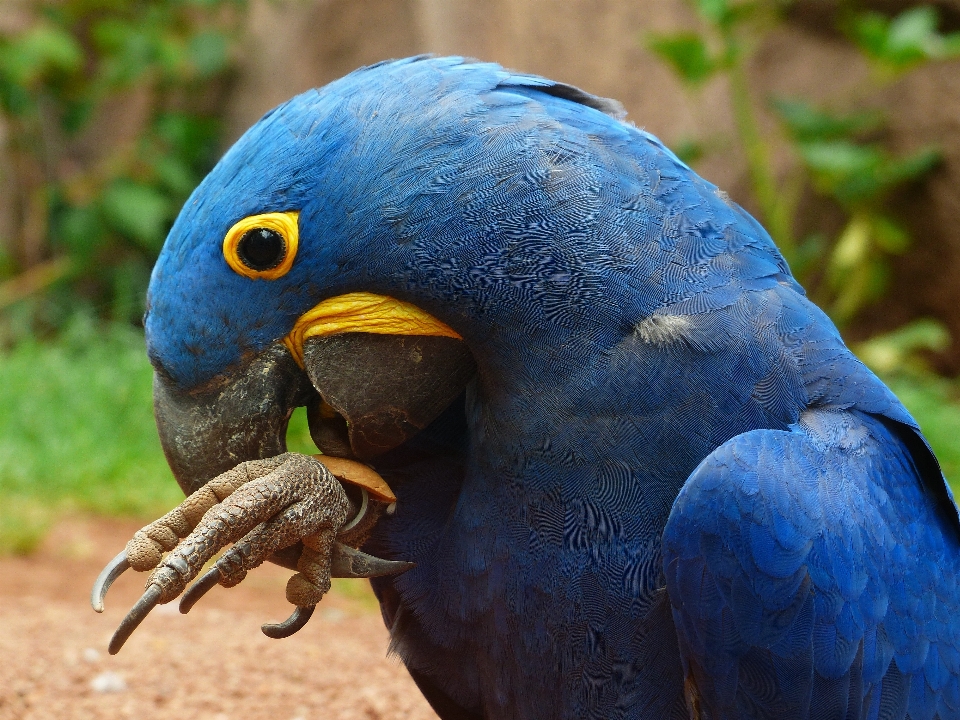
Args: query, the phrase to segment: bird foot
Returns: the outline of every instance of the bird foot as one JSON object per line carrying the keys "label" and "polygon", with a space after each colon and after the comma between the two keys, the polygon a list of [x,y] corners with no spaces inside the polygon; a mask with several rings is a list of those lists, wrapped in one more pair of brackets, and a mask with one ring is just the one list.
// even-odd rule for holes
{"label": "bird foot", "polygon": [[288,637],[303,627],[330,585],[330,577],[370,577],[402,572],[414,566],[410,563],[377,559],[350,546],[360,544],[381,513],[396,498],[384,481],[369,467],[346,459],[288,453],[271,458],[245,462],[213,479],[165,515],[136,532],[125,548],[104,569],[93,586],[91,602],[95,611],[103,612],[103,600],[112,583],[129,568],[149,573],[144,594],[121,623],[110,642],[109,652],[115,655],[154,606],[172,601],[220,550],[233,543],[201,578],[182,595],[180,611],[185,613],[216,584],[229,588],[243,581],[248,571],[258,566],[277,551],[302,541],[304,547],[297,564],[298,573],[289,579],[285,597],[297,608],[286,622],[261,628],[270,638]]}

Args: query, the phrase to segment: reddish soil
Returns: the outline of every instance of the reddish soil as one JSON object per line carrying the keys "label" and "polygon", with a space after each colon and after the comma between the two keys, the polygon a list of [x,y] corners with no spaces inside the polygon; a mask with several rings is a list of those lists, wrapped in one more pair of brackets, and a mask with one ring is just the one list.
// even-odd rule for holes
{"label": "reddish soil", "polygon": [[260,623],[284,619],[292,608],[284,600],[284,586],[289,572],[271,565],[254,570],[240,586],[232,589],[215,588],[186,616],[178,614],[175,603],[155,609],[116,656],[107,655],[106,646],[113,631],[142,590],[144,576],[130,571],[110,590],[103,615],[94,614],[89,605],[89,588],[100,569],[124,544],[139,525],[119,521],[72,519],[59,524],[38,552],[26,558],[0,558],[0,720],[149,719],[247,720],[378,719],[428,720],[436,718],[397,659],[386,655],[388,638],[368,586],[360,590],[362,581],[340,581],[323,601],[309,624],[294,637],[276,642],[260,634]]}

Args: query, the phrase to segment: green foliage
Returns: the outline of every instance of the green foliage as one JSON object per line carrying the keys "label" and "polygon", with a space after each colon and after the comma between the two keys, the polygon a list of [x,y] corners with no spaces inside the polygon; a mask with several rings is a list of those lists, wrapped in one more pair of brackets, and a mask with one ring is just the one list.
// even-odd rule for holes
{"label": "green foliage", "polygon": [[314,454],[319,452],[311,437],[307,420],[306,409],[301,407],[295,410],[289,422],[286,440],[287,440],[288,451],[306,454]]}
{"label": "green foliage", "polygon": [[689,165],[695,163],[704,156],[707,151],[705,144],[695,139],[688,138],[672,143],[672,149],[676,156],[683,162]]}
{"label": "green foliage", "polygon": [[692,84],[699,84],[712,77],[718,68],[716,60],[711,57],[703,38],[694,33],[679,33],[671,35],[659,35],[651,36],[648,46],[670,64],[676,73],[685,81]]}
{"label": "green foliage", "polygon": [[928,376],[930,371],[923,359],[922,352],[939,352],[944,350],[950,345],[950,336],[945,327],[938,322],[928,319],[921,319],[907,324],[890,333],[878,336],[858,345],[856,349],[858,357],[877,373],[890,377],[894,375],[909,376],[922,379]]}
{"label": "green foliage", "polygon": [[[0,356],[0,552],[30,552],[61,512],[76,511],[137,517],[149,521],[170,509],[183,497],[163,457],[152,413],[152,369],[146,357],[142,333],[125,325],[113,324],[101,328],[89,315],[75,314],[55,342],[41,343],[27,339]],[[304,409],[296,410],[287,435],[291,451],[317,453],[309,433]]]}
{"label": "green foliage", "polygon": [[[911,241],[906,227],[885,210],[893,196],[906,185],[923,179],[941,161],[937,147],[925,147],[904,155],[893,154],[879,141],[888,121],[880,111],[834,113],[799,98],[772,98],[770,106],[782,124],[783,136],[793,152],[795,167],[784,179],[775,174],[772,157],[772,139],[761,131],[745,67],[751,51],[778,22],[778,12],[790,3],[770,0],[736,4],[725,0],[691,0],[702,23],[698,31],[650,36],[648,47],[667,62],[684,82],[695,86],[720,73],[727,74],[738,137],[744,149],[754,197],[760,218],[804,285],[840,326],[852,320],[861,309],[882,295],[889,274],[888,257],[906,251]],[[860,49],[889,77],[928,61],[960,56],[960,34],[939,34],[935,9],[919,6],[890,19],[872,12],[843,15],[839,22]],[[806,187],[840,207],[847,219],[842,230],[831,237],[825,230],[814,228],[805,238],[797,239],[799,196]],[[683,147],[706,147],[686,138]]]}
{"label": "green foliage", "polygon": [[904,157],[895,157],[877,145],[866,145],[844,139],[827,141],[811,141],[799,143],[797,147],[804,163],[812,173],[814,181],[822,193],[833,197],[845,205],[854,205],[879,199],[891,190],[905,183],[919,178],[930,172],[940,161],[940,154],[935,148],[924,148]]}
{"label": "green foliage", "polygon": [[771,103],[790,133],[797,142],[811,142],[844,139],[879,130],[885,125],[884,115],[878,111],[863,111],[846,114],[832,114],[817,108],[805,101],[798,99],[776,98]]}
{"label": "green foliage", "polygon": [[902,223],[887,214],[885,208],[894,194],[905,185],[923,179],[942,159],[935,147],[925,147],[903,156],[894,155],[874,138],[887,125],[883,113],[872,111],[843,114],[831,113],[799,99],[776,99],[770,104],[782,123],[808,181],[818,194],[832,200],[846,212],[848,218],[842,231],[828,244],[820,233],[804,242],[815,243],[816,251],[792,259],[795,270],[803,281],[813,286],[815,298],[826,306],[834,320],[842,325],[852,319],[860,309],[883,294],[889,273],[887,257],[905,252],[910,244],[909,232]]}
{"label": "green foliage", "polygon": [[167,510],[182,497],[164,459],[153,422],[151,397],[152,371],[145,355],[142,334],[120,325],[99,332],[91,319],[79,314],[66,327],[59,342],[50,345],[27,340],[0,357],[0,550],[28,550],[59,512],[72,509],[150,518]]}
{"label": "green foliage", "polygon": [[887,72],[903,72],[927,61],[960,57],[960,31],[944,35],[937,31],[938,19],[936,10],[928,5],[909,9],[892,19],[875,12],[867,12],[851,17],[846,24],[848,34],[871,60]]}
{"label": "green foliage", "polygon": [[[126,3],[113,0],[39,0],[31,4],[32,20],[16,32],[0,36],[0,122],[9,140],[0,150],[0,167],[16,173],[16,197],[11,200],[17,235],[0,239],[7,262],[0,264],[0,282],[52,258],[68,258],[58,289],[42,294],[56,277],[30,291],[42,296],[30,306],[29,332],[59,325],[79,303],[121,322],[138,322],[150,267],[181,204],[214,162],[220,135],[216,99],[231,64],[233,38],[246,4],[240,0],[162,0]],[[10,336],[10,317],[0,318],[8,326],[4,334]],[[118,123],[116,135],[107,129]]]}

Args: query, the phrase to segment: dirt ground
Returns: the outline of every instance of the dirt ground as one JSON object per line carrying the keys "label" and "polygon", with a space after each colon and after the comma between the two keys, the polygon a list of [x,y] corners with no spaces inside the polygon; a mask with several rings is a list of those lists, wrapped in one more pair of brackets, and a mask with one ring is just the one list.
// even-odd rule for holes
{"label": "dirt ground", "polygon": [[81,518],[64,521],[51,533],[40,550],[28,558],[0,558],[0,720],[87,719],[310,720],[314,718],[380,720],[424,720],[436,718],[397,659],[386,655],[388,638],[368,586],[361,589],[362,580],[340,582],[322,602],[307,628],[287,640],[270,640],[260,633],[260,623],[284,619],[291,609],[284,599],[284,585],[290,572],[269,564],[251,573],[241,585],[232,589],[215,588],[186,616],[178,614],[175,603],[155,609],[116,657],[106,654],[107,642],[122,617],[142,591],[144,576],[128,571],[111,590],[102,616],[92,612],[89,603],[89,589],[100,568],[122,548],[138,524]]}

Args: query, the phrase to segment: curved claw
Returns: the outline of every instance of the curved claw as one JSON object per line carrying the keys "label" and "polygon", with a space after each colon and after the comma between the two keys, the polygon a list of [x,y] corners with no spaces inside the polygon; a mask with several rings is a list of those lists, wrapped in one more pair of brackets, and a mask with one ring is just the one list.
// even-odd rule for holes
{"label": "curved claw", "polygon": [[316,606],[297,606],[288,619],[280,623],[275,624],[265,623],[260,627],[264,635],[273,639],[282,639],[293,635],[305,626],[311,617],[314,611]]}
{"label": "curved claw", "polygon": [[118,577],[131,567],[127,555],[126,550],[123,550],[116,556],[105,566],[96,579],[91,591],[91,604],[94,610],[98,613],[102,613],[104,609],[104,599],[109,589]]}
{"label": "curved claw", "polygon": [[221,574],[218,568],[214,566],[209,570],[195,583],[185,592],[180,601],[179,606],[179,612],[186,615],[198,601],[210,590],[217,585],[221,578]]}
{"label": "curved claw", "polygon": [[369,578],[402,573],[414,567],[414,563],[403,561],[393,561],[381,559],[338,542],[333,547],[330,576],[340,578]]}
{"label": "curved claw", "polygon": [[158,603],[162,593],[161,586],[152,583],[133,607],[124,618],[112,637],[108,647],[109,654],[114,655],[118,653],[128,638]]}
{"label": "curved claw", "polygon": [[353,518],[339,529],[338,534],[342,535],[357,526],[364,518],[367,513],[369,506],[369,494],[366,488],[361,487],[361,506]]}

